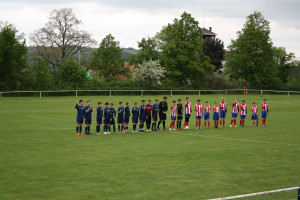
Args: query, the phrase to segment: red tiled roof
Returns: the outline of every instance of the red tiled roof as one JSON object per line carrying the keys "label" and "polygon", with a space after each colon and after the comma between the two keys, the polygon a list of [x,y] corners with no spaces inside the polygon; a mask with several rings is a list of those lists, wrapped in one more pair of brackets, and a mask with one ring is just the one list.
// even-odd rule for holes
{"label": "red tiled roof", "polygon": [[204,28],[202,28],[203,35],[217,35],[217,34],[213,32],[208,29]]}

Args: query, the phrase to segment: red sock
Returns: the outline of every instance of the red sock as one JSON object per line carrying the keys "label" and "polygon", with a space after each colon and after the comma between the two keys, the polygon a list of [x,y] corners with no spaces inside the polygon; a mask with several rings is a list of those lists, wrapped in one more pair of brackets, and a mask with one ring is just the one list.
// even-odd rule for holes
{"label": "red sock", "polygon": [[232,119],[231,122],[231,126],[233,122],[233,121]]}
{"label": "red sock", "polygon": [[236,126],[236,120],[234,120],[234,126]]}
{"label": "red sock", "polygon": [[256,125],[258,125],[258,119],[256,122]]}
{"label": "red sock", "polygon": [[264,119],[262,119],[262,124],[264,127]]}
{"label": "red sock", "polygon": [[242,125],[242,120],[240,120],[240,125]]}
{"label": "red sock", "polygon": [[206,121],[204,121],[204,126],[206,129]]}
{"label": "red sock", "polygon": [[222,125],[222,120],[220,120],[220,125]]}
{"label": "red sock", "polygon": [[255,125],[255,121],[253,119],[253,125]]}
{"label": "red sock", "polygon": [[218,119],[216,122],[216,126],[218,126]]}
{"label": "red sock", "polygon": [[210,121],[208,121],[208,128],[210,128]]}

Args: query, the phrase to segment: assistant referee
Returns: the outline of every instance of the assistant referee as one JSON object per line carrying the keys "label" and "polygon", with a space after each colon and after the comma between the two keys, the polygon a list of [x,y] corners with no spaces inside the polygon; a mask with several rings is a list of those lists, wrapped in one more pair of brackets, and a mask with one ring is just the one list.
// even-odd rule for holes
{"label": "assistant referee", "polygon": [[159,104],[159,114],[160,122],[159,120],[157,129],[160,130],[159,125],[160,127],[161,122],[163,123],[163,127],[165,131],[167,130],[165,126],[166,114],[168,110],[168,108],[167,97],[165,97],[164,96],[163,101],[162,100]]}

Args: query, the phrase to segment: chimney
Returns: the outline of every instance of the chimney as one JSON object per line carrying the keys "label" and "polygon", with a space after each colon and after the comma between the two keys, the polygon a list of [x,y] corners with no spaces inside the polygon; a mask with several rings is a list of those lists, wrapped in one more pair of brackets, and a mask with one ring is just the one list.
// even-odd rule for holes
{"label": "chimney", "polygon": [[209,31],[213,32],[212,31],[212,27],[209,27]]}

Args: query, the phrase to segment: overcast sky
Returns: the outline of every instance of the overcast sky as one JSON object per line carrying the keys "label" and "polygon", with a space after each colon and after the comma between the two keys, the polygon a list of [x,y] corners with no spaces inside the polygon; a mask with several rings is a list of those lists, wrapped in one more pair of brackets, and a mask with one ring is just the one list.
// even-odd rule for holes
{"label": "overcast sky", "polygon": [[[236,32],[241,29],[245,21],[246,16],[256,11],[261,11],[265,18],[271,22],[271,37],[275,45],[285,47],[289,52],[293,52],[300,58],[300,0],[205,0],[114,0],[80,0],[47,0],[43,1],[33,0],[0,0],[0,20],[9,22],[15,24],[18,29],[26,34],[26,39],[35,30],[42,27],[47,21],[50,12],[54,9],[58,9],[67,7],[73,9],[79,19],[83,21],[82,28],[92,34],[93,38],[100,42],[103,37],[110,33],[120,41],[121,47],[132,47],[137,48],[137,43],[142,37],[153,36],[161,30],[162,26],[172,23],[174,18],[179,18],[184,11],[191,13],[194,18],[199,21],[201,28],[203,25],[203,20],[206,28],[211,27],[220,39],[224,41],[226,46],[230,43],[231,39],[236,39]],[[26,44],[30,44],[29,40]]]}

